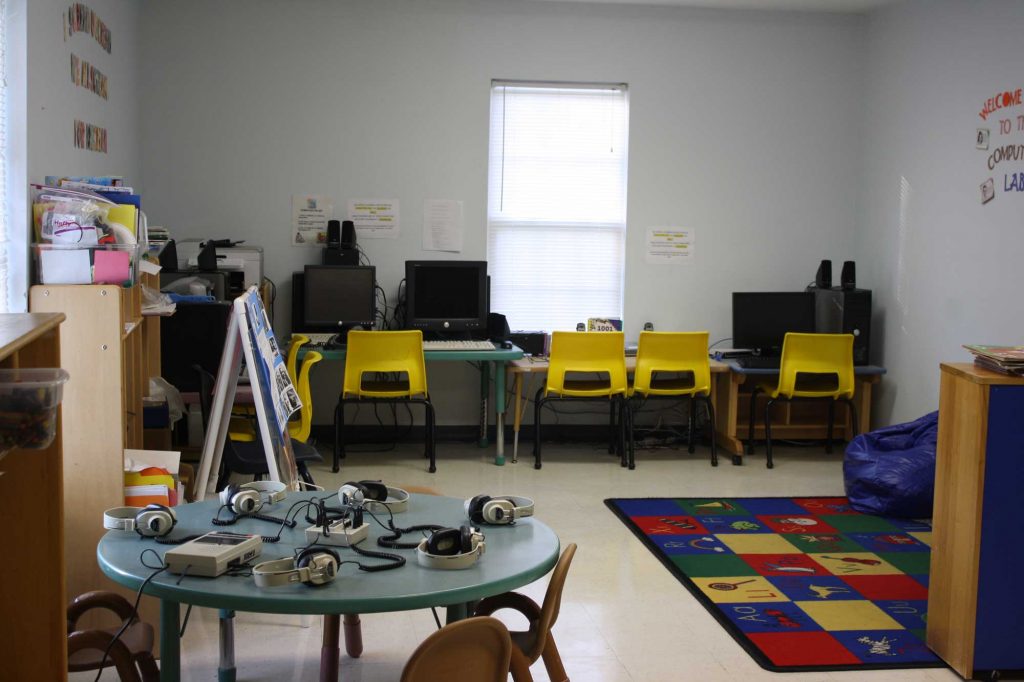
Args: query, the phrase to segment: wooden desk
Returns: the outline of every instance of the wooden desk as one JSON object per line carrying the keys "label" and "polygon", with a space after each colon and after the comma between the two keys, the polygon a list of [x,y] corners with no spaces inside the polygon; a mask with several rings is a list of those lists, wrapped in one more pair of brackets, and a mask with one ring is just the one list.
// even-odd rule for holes
{"label": "wooden desk", "polygon": [[[513,430],[514,434],[512,463],[517,462],[518,440],[524,403],[521,397],[523,392],[523,376],[528,376],[530,383],[527,387],[527,397],[532,387],[533,374],[546,373],[548,368],[548,361],[546,357],[525,357],[508,363],[508,371],[514,376],[515,394],[515,406]],[[725,363],[715,360],[709,360],[712,376],[711,398],[713,402],[715,398],[715,374],[729,372],[729,366]],[[633,372],[636,364],[636,356],[626,356],[626,362],[627,372]]]}
{"label": "wooden desk", "polygon": [[[760,380],[777,375],[777,370],[742,368],[731,362],[727,362],[727,371],[713,376],[716,389],[714,393],[717,428],[717,445],[731,452],[733,465],[741,465],[748,432],[750,390]],[[828,434],[824,403],[812,402],[790,402],[778,404],[772,418],[772,439],[824,439]],[[876,366],[856,366],[855,371],[856,390],[854,398],[858,419],[858,433],[870,431],[871,398],[872,386],[880,381],[886,369]],[[836,435],[847,440],[853,436],[848,410],[845,405],[839,405],[836,417]],[[765,438],[763,421],[755,420],[754,440]],[[767,395],[758,400],[768,400]]]}

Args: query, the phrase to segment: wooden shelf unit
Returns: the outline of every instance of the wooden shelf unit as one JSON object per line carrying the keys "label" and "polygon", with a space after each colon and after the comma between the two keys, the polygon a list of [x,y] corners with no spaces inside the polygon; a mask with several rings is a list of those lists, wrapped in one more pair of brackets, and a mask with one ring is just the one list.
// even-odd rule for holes
{"label": "wooden shelf unit", "polygon": [[[0,463],[0,521],[3,525],[9,559],[5,561],[0,589],[3,617],[0,621],[0,653],[4,680],[66,680],[66,607],[62,441],[62,419],[58,417],[57,435],[51,445],[41,450],[12,450]],[[64,318],[62,314],[1,314],[0,319],[0,367],[60,367],[60,325]]]}

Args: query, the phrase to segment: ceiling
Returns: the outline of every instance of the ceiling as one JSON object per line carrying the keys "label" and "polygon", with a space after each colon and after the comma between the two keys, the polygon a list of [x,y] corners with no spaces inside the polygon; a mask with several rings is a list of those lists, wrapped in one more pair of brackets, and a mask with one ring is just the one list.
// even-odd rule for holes
{"label": "ceiling", "polygon": [[710,8],[774,10],[789,11],[813,11],[839,13],[865,13],[875,8],[894,3],[899,0],[537,0],[541,1],[564,1],[636,5],[655,5]]}

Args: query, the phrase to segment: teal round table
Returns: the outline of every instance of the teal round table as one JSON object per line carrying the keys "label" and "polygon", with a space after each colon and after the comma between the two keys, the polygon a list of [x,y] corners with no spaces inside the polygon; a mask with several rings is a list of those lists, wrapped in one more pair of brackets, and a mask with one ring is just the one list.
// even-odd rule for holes
{"label": "teal round table", "polygon": [[[350,564],[343,564],[335,581],[319,588],[299,584],[263,589],[257,588],[252,577],[184,577],[163,571],[146,585],[144,592],[161,600],[160,664],[162,681],[180,679],[180,603],[221,609],[221,658],[219,680],[234,679],[232,619],[234,610],[250,612],[325,615],[320,678],[337,680],[339,616],[357,618],[358,614],[396,611],[446,606],[448,622],[464,618],[475,601],[525,585],[547,574],[557,562],[560,546],[556,533],[535,518],[524,519],[512,526],[484,526],[486,551],[477,563],[465,570],[426,569],[417,564],[415,550],[382,550],[375,542],[386,530],[367,516],[370,525],[369,538],[359,547],[400,554],[408,560],[401,569],[367,573]],[[157,560],[150,551],[142,558],[142,551],[151,548],[161,557],[171,546],[122,531],[108,531],[96,547],[101,570],[115,582],[136,590],[153,571],[141,562],[155,566]],[[280,526],[248,518],[228,527],[216,527],[211,523],[220,503],[214,498],[177,507],[178,523],[169,537],[173,539],[218,530],[274,536]],[[454,527],[469,523],[461,499],[413,494],[407,511],[393,516],[396,527],[430,524]],[[252,563],[294,555],[296,549],[306,546],[304,513],[298,514],[296,529],[285,529],[279,543],[263,543],[262,554]],[[321,496],[325,493],[290,493],[287,499],[262,511],[281,517],[295,501]],[[361,556],[349,548],[337,547],[342,560],[357,560],[367,565],[383,561]],[[402,539],[412,541],[423,537],[417,532]],[[328,505],[338,506],[337,496],[329,496]],[[387,513],[375,515],[386,523]]]}

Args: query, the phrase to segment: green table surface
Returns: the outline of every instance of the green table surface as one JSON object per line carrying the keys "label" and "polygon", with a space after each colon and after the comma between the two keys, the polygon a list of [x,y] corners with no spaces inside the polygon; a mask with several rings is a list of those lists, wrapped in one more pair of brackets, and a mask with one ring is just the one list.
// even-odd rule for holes
{"label": "green table surface", "polygon": [[[424,350],[424,358],[426,362],[443,361],[498,361],[505,362],[520,359],[525,356],[523,351],[514,345],[511,349],[505,349],[497,348],[493,350]],[[346,355],[345,347],[331,347],[304,345],[299,352],[300,357],[304,356],[306,352],[315,351],[321,354],[326,360],[343,360]]]}
{"label": "green table surface", "polygon": [[[397,570],[368,573],[351,564],[342,565],[337,579],[324,587],[311,587],[299,584],[270,588],[257,588],[252,577],[223,576],[210,578],[161,573],[146,586],[145,593],[164,600],[214,608],[254,612],[298,614],[353,614],[396,611],[466,603],[525,585],[545,575],[555,566],[559,553],[559,539],[551,529],[534,518],[523,519],[512,526],[484,526],[486,551],[477,563],[465,570],[427,569],[418,565],[415,550],[384,550],[375,544],[384,529],[367,516],[370,526],[369,538],[359,547],[401,554],[408,562]],[[150,547],[161,557],[171,547],[126,531],[108,531],[98,544],[97,555],[102,571],[115,582],[136,590],[152,571],[141,563],[140,554]],[[432,523],[452,527],[468,524],[461,499],[413,494],[407,511],[393,516],[398,527]],[[177,507],[178,522],[170,537],[179,538],[216,529],[210,522],[220,504],[216,498]],[[304,530],[308,525],[300,513],[296,529],[285,529],[280,543],[265,543],[256,562],[293,555],[295,549],[306,546]],[[249,519],[218,530],[266,535],[275,535],[278,527],[266,522]],[[297,500],[324,495],[324,493],[290,493],[287,499],[262,511],[280,516]],[[356,559],[364,564],[383,563],[376,559],[359,556],[351,548],[335,548],[343,560]],[[146,551],[145,562],[157,566],[157,557]],[[422,533],[408,534],[402,539],[419,539]],[[337,497],[332,493],[327,504],[337,506]],[[387,513],[376,515],[386,523]]]}

